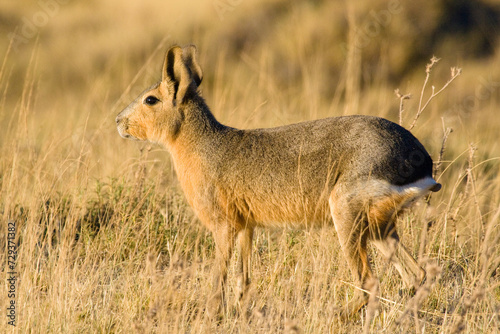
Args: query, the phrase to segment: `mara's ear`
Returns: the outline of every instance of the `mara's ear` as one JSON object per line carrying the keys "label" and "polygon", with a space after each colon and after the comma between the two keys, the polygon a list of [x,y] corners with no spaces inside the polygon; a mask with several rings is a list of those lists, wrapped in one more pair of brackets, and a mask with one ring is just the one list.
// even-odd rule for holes
{"label": "mara's ear", "polygon": [[164,62],[162,73],[162,84],[166,86],[173,99],[179,102],[183,102],[192,85],[193,79],[189,69],[185,63],[183,56],[183,51],[181,47],[177,46],[173,46],[167,51]]}
{"label": "mara's ear", "polygon": [[193,79],[197,87],[201,84],[203,76],[202,70],[198,63],[197,58],[197,51],[196,46],[191,44],[183,47],[183,58],[186,65],[190,71]]}

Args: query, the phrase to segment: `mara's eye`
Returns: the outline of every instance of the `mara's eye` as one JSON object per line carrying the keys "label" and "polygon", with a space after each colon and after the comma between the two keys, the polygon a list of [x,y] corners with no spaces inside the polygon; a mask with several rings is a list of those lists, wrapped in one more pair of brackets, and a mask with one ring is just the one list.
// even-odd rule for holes
{"label": "mara's eye", "polygon": [[145,98],[144,103],[151,106],[157,104],[155,103],[159,102],[159,98],[158,100],[157,98],[153,96],[149,96]]}

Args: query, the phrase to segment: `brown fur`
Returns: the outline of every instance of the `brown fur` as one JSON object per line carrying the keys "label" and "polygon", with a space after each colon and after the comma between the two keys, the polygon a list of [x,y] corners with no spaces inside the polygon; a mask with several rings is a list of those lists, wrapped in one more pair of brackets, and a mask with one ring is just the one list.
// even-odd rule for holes
{"label": "brown fur", "polygon": [[[202,73],[197,61],[195,46],[189,45],[183,48],[175,46],[167,50],[161,81],[147,90],[118,115],[116,120],[119,132],[123,137],[160,143],[170,151],[180,183],[188,201],[200,219],[213,233],[216,243],[217,263],[212,301],[218,308],[223,305],[228,263],[237,238],[241,254],[239,285],[242,297],[250,282],[250,263],[253,232],[256,227],[271,226],[305,228],[333,222],[343,251],[358,286],[364,288],[372,276],[367,251],[367,243],[371,240],[386,257],[390,258],[408,285],[418,285],[426,274],[399,241],[395,225],[395,217],[400,210],[413,200],[431,191],[437,191],[441,187],[431,178],[432,161],[422,145],[407,131],[395,124],[381,118],[362,116],[330,118],[269,129],[239,130],[222,125],[213,116],[197,89],[202,79]],[[366,293],[356,292],[354,299],[343,309],[346,316],[359,310],[367,301]]]}

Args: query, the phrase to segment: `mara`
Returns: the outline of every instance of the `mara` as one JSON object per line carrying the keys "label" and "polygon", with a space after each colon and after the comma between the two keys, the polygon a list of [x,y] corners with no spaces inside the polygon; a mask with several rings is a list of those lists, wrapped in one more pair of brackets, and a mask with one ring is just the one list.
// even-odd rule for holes
{"label": "mara", "polygon": [[416,287],[425,279],[425,272],[399,241],[395,223],[397,214],[416,199],[442,187],[432,177],[432,160],[423,146],[411,133],[400,126],[383,118],[364,116],[333,117],[273,128],[244,130],[228,127],[217,121],[198,91],[202,78],[202,71],[197,61],[196,49],[192,44],[184,47],[174,46],[166,52],[161,80],[144,92],[117,116],[116,123],[120,135],[125,138],[158,143],[166,147],[172,156],[178,178],[188,201],[201,221],[213,234],[216,245],[216,258],[214,290],[209,300],[210,310],[221,311],[224,304],[228,265],[236,241],[240,251],[238,286],[242,298],[250,283],[252,239],[255,227],[280,227],[307,228],[331,222],[335,227],[343,253],[358,287],[351,301],[342,308],[341,315],[347,317],[359,311],[367,302],[369,296],[365,293],[369,280],[375,279],[369,263],[367,243],[372,242],[383,255],[390,259],[408,287]]}

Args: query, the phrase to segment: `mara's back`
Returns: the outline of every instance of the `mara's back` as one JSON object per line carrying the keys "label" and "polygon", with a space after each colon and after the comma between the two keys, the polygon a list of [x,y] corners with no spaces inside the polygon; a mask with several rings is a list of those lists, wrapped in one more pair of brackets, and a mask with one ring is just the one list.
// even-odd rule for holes
{"label": "mara's back", "polygon": [[339,182],[350,184],[366,180],[384,181],[391,185],[399,186],[412,183],[427,176],[432,176],[432,160],[418,140],[408,131],[396,124],[381,118],[366,116],[347,116],[330,118],[266,129],[244,130],[226,129],[209,150],[211,156],[206,157],[218,192],[224,194],[223,198],[233,203],[245,218],[258,224],[268,225],[286,220],[288,223],[300,225],[317,224],[329,219],[328,198],[334,186]]}

